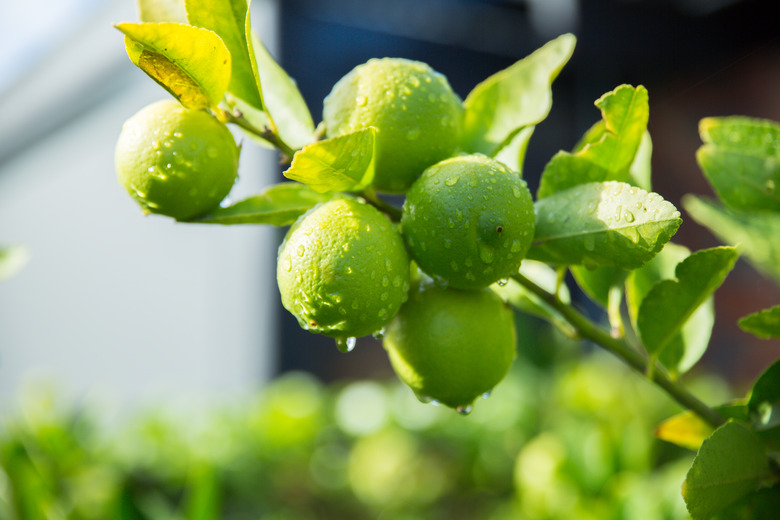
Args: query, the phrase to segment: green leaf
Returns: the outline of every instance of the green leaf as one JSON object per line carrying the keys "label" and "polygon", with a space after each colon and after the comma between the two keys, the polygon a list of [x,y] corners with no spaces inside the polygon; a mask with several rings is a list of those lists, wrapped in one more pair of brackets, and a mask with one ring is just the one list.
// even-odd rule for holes
{"label": "green leaf", "polygon": [[[572,335],[576,332],[556,310],[548,304],[515,280],[510,278],[505,285],[494,284],[489,287],[513,307],[518,310],[544,319]],[[519,272],[552,294],[556,292],[561,301],[568,304],[570,300],[570,294],[567,287],[563,284],[558,288],[558,273],[546,264],[526,259],[521,264]]]}
{"label": "green leaf", "polygon": [[188,495],[186,498],[186,520],[216,520],[220,518],[220,497],[221,493],[219,476],[216,468],[209,464],[203,463],[199,463],[191,472],[188,485]]}
{"label": "green leaf", "polygon": [[258,36],[251,31],[249,13],[247,13],[245,29],[249,43],[249,53],[256,82],[262,98],[264,108],[268,113],[274,127],[283,141],[295,150],[299,149],[314,140],[314,124],[308,108],[295,83],[270,54]]}
{"label": "green leaf", "polygon": [[776,338],[780,338],[780,304],[760,311],[744,317],[739,320],[738,324],[744,331],[749,332],[763,339]]}
{"label": "green leaf", "polygon": [[[659,361],[674,375],[682,374],[694,366],[706,352],[714,323],[714,300],[710,296],[693,313],[660,354]],[[658,255],[640,268],[631,272],[626,281],[626,300],[628,312],[633,326],[638,330],[637,318],[641,304],[654,285],[662,280],[674,278],[676,266],[691,254],[688,248],[669,242]]]}
{"label": "green leaf", "polygon": [[138,7],[139,17],[142,22],[170,22],[187,24],[187,17],[184,2],[184,0],[138,0]]}
{"label": "green leaf", "polygon": [[221,102],[230,80],[231,62],[230,53],[218,35],[211,31],[177,23],[123,23],[115,26],[126,35],[125,44],[128,56],[133,63],[140,68],[184,105],[190,108],[214,108]]}
{"label": "green leaf", "polygon": [[572,55],[577,40],[572,34],[565,34],[547,43],[530,55],[506,69],[491,76],[476,86],[469,94],[464,103],[466,110],[464,123],[463,148],[469,152],[478,152],[492,156],[505,145],[519,129],[539,123],[547,116],[552,105],[552,97],[551,84]]}
{"label": "green leaf", "polygon": [[245,27],[248,9],[247,0],[185,0],[187,18],[192,25],[213,31],[221,38],[231,55],[231,75],[228,92],[241,99],[256,109],[262,109],[263,105],[255,78],[249,53]]}
{"label": "green leaf", "polygon": [[580,264],[590,267],[608,265],[629,269],[640,267],[657,253],[677,230],[681,222],[680,215],[674,206],[658,195],[624,183],[610,182],[584,184],[556,194],[536,202],[536,234],[527,258],[558,265],[573,265]]}
{"label": "green leaf", "polygon": [[629,183],[630,183],[648,191],[652,191],[652,172],[651,161],[653,145],[649,131],[645,131],[639,145],[634,160],[629,169]]}
{"label": "green leaf", "polygon": [[634,87],[627,85],[622,85],[616,89],[604,95],[595,104],[602,112],[602,120],[589,130],[573,153],[561,151],[556,154],[546,166],[541,178],[538,193],[540,199],[581,184],[613,180],[624,182],[630,180],[630,170],[646,131],[649,114],[648,97],[647,90],[642,86]]}
{"label": "green leaf", "polygon": [[776,486],[769,488],[765,488],[749,494],[720,512],[715,516],[713,520],[753,520],[772,519],[777,517],[778,511],[780,511],[780,486]]}
{"label": "green leaf", "polygon": [[688,195],[683,198],[683,205],[692,218],[700,224],[706,227],[723,242],[730,245],[739,245],[740,251],[760,271],[780,283],[780,238],[780,214],[765,211],[761,212],[739,211],[723,208],[714,203],[698,197]]}
{"label": "green leaf", "polygon": [[26,265],[29,259],[29,253],[27,247],[20,245],[7,246],[0,247],[0,281],[7,279],[14,275]]}
{"label": "green leaf", "polygon": [[529,126],[521,129],[512,137],[510,142],[497,153],[495,158],[506,165],[511,169],[517,172],[522,176],[523,166],[528,143],[535,129],[535,126]]}
{"label": "green leaf", "polygon": [[739,210],[763,210],[780,211],[780,125],[772,121],[742,117],[727,117],[723,118],[705,118],[700,123],[700,135],[705,144],[696,152],[699,165],[715,191],[726,206]]}
{"label": "green leaf", "polygon": [[375,129],[370,127],[363,130],[310,144],[295,154],[290,168],[283,173],[286,177],[306,184],[319,193],[334,191],[358,191],[371,184],[374,172]]}
{"label": "green leaf", "polygon": [[587,268],[583,266],[571,266],[570,270],[578,285],[589,298],[600,305],[605,308],[609,305],[609,294],[611,290],[622,285],[628,273],[623,269],[613,266],[602,266],[594,268]]}
{"label": "green leaf", "polygon": [[299,216],[318,203],[327,200],[331,197],[319,194],[307,186],[299,183],[285,182],[268,187],[260,193],[224,208],[218,208],[194,220],[198,223],[231,225],[240,224],[268,224],[276,226],[288,226],[295,222]]}
{"label": "green leaf", "polygon": [[656,358],[666,346],[667,347],[698,307],[704,303],[722,283],[738,258],[738,254],[733,247],[717,247],[696,252],[678,264],[675,269],[676,280],[663,280],[655,284],[641,302],[637,317],[637,328],[646,350]]}
{"label": "green leaf", "polygon": [[[706,438],[713,434],[714,428],[690,410],[686,410],[666,420],[656,428],[655,436],[660,439],[697,452]],[[747,422],[747,405],[743,402],[735,402],[715,407],[715,408],[724,418]]]}
{"label": "green leaf", "polygon": [[780,358],[763,372],[755,382],[748,401],[748,410],[753,422],[753,427],[765,443],[775,451],[780,451]]}
{"label": "green leaf", "polygon": [[683,485],[682,494],[693,520],[707,520],[726,507],[757,490],[764,480],[771,476],[767,457],[760,441],[748,428],[739,423],[730,421],[719,428],[702,444]]}

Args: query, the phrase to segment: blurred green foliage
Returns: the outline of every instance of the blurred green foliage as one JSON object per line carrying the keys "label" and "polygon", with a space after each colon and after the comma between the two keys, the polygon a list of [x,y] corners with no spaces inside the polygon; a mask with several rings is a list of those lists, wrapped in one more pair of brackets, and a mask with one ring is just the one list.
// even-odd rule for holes
{"label": "blurred green foliage", "polygon": [[[507,378],[465,418],[446,408],[420,404],[409,390],[396,382],[357,381],[326,387],[306,374],[292,373],[275,380],[254,399],[228,405],[192,407],[166,406],[108,425],[100,413],[90,406],[68,407],[56,401],[55,392],[39,392],[3,423],[0,439],[0,518],[12,520],[185,520],[427,519],[501,519],[655,520],[688,518],[679,489],[694,454],[652,438],[654,425],[678,410],[666,397],[611,358],[598,353],[575,355],[576,348],[531,333],[520,342],[527,345]],[[717,381],[705,389],[711,397],[725,391]]]}

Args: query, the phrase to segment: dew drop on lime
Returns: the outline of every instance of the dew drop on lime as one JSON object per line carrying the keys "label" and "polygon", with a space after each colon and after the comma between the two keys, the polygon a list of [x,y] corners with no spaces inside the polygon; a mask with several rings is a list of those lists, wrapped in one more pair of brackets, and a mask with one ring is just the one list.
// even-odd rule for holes
{"label": "dew drop on lime", "polygon": [[356,97],[356,104],[361,107],[366,105],[368,100],[367,96],[360,95]]}
{"label": "dew drop on lime", "polygon": [[457,184],[459,180],[459,176],[451,176],[445,180],[445,185],[448,186],[453,186]]}
{"label": "dew drop on lime", "polygon": [[299,257],[303,257],[305,253],[305,246],[302,244],[301,244],[298,246],[296,251]]}
{"label": "dew drop on lime", "polygon": [[461,415],[465,416],[470,414],[471,413],[473,409],[472,405],[467,405],[463,406],[459,406],[456,408],[456,412]]}
{"label": "dew drop on lime", "polygon": [[420,136],[421,131],[419,127],[416,126],[411,128],[406,132],[406,139],[411,141],[416,139]]}
{"label": "dew drop on lime", "polygon": [[337,348],[343,353],[347,353],[352,351],[355,347],[356,343],[356,337],[349,337],[347,338],[337,338],[336,341]]}
{"label": "dew drop on lime", "polygon": [[372,336],[373,337],[376,339],[383,339],[385,334],[385,328],[381,328],[373,333]]}
{"label": "dew drop on lime", "polygon": [[481,397],[484,399],[488,399],[491,395],[491,392],[493,391],[488,391],[484,393],[483,393]]}
{"label": "dew drop on lime", "polygon": [[496,283],[501,287],[502,287],[506,286],[509,282],[509,279],[507,278],[502,278],[504,279],[499,279]]}

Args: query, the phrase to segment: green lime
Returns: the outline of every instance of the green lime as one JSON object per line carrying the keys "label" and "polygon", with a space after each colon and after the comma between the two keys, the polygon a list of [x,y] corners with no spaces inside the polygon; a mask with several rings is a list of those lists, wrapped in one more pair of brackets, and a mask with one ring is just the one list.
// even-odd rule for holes
{"label": "green lime", "polygon": [[423,271],[455,288],[470,289],[485,287],[515,273],[530,247],[534,235],[535,221],[533,200],[524,180],[501,163],[481,154],[451,157],[428,168],[409,190],[403,208],[402,231],[412,257]]}
{"label": "green lime", "polygon": [[422,401],[434,400],[463,412],[468,413],[474,400],[494,388],[506,375],[516,354],[516,336],[513,314],[507,305],[489,289],[465,291],[428,284],[410,292],[408,300],[386,328],[384,344],[395,372],[404,383],[409,386]]}
{"label": "green lime", "polygon": [[377,191],[391,193],[404,193],[426,167],[453,154],[459,143],[464,110],[461,100],[452,90],[445,77],[424,63],[397,58],[372,59],[355,68],[335,84],[331,92],[324,100],[323,117],[328,137],[334,137],[374,126],[377,131],[375,174],[373,186]]}
{"label": "green lime", "polygon": [[374,207],[352,198],[337,198],[317,205],[300,217],[288,232],[278,252],[277,279],[284,307],[294,315],[304,329],[336,338],[343,348],[347,339],[363,336],[377,332],[393,317],[406,299],[409,287],[410,263],[403,241],[394,224]]}
{"label": "green lime", "polygon": [[162,100],[142,109],[125,122],[115,150],[115,165],[119,182],[138,203],[145,213],[156,213],[186,221],[213,209],[228,195],[236,179],[239,152],[232,135],[226,126],[205,111],[186,108],[174,100]]}

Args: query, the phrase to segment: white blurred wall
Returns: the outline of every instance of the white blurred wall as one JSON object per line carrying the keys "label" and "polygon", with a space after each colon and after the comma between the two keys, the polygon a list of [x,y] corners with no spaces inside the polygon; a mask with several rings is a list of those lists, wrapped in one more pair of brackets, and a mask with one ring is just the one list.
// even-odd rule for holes
{"label": "white blurred wall", "polygon": [[[15,277],[0,283],[0,410],[15,405],[25,381],[52,381],[73,397],[96,392],[122,403],[141,404],[185,397],[220,398],[244,394],[261,385],[273,370],[275,337],[274,301],[278,297],[274,280],[276,236],[272,228],[252,226],[231,227],[177,224],[162,217],[145,217],[116,182],[112,153],[123,121],[147,104],[168,94],[132,66],[124,53],[123,38],[110,24],[135,19],[135,1],[108,1],[88,24],[62,43],[18,85],[0,99],[0,244],[23,243],[31,250],[30,263]],[[273,182],[274,156],[245,141],[235,193],[240,197]],[[269,46],[274,47],[275,10],[272,1],[253,1],[253,16]]]}

